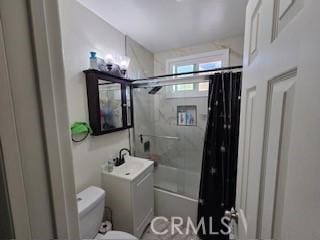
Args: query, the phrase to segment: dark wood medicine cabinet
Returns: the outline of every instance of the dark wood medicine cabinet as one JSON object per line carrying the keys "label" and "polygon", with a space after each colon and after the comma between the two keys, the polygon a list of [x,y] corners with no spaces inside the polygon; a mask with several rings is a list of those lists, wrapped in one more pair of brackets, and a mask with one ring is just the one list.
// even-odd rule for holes
{"label": "dark wood medicine cabinet", "polygon": [[97,136],[123,130],[128,129],[133,127],[133,100],[132,96],[133,94],[131,82],[124,78],[96,70],[87,70],[83,72],[86,74],[86,80],[88,104],[90,125],[93,131],[92,135]]}

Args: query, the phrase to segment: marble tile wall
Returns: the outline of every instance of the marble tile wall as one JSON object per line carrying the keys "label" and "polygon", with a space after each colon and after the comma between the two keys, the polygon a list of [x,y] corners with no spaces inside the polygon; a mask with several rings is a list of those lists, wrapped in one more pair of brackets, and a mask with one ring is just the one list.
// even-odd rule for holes
{"label": "marble tile wall", "polygon": [[[143,146],[140,142],[139,134],[154,134],[154,118],[152,109],[154,108],[154,100],[153,96],[148,94],[148,92],[144,89],[135,89],[133,93],[134,95],[133,99],[134,101],[134,119],[135,125],[134,129],[130,131],[131,135],[131,149],[138,156],[148,158],[148,153],[144,153]],[[129,68],[128,73],[129,78],[134,79],[149,77],[154,75],[154,57],[153,53],[149,51],[132,39],[126,35],[126,55],[131,59]]]}
{"label": "marble tile wall", "polygon": [[[199,173],[201,169],[202,155],[204,136],[207,118],[207,97],[191,98],[167,98],[166,93],[166,88],[163,88],[155,98],[155,103],[160,107],[155,107],[155,119],[154,126],[156,135],[161,135],[179,137],[180,141],[172,140],[157,139],[156,146],[157,153],[161,156],[161,163],[167,165],[181,169]],[[196,126],[177,126],[177,106],[196,106],[197,110],[197,122]]]}
{"label": "marble tile wall", "polygon": [[[202,155],[204,136],[207,118],[207,97],[191,98],[167,98],[165,88],[163,88],[155,97],[154,103],[155,131],[157,135],[171,135],[175,134],[182,139],[176,143],[160,140],[157,142],[157,152],[162,156],[161,161],[165,164],[176,167],[181,168],[199,173],[201,169]],[[225,39],[213,41],[208,43],[156,53],[154,54],[155,60],[154,64],[155,70],[155,75],[158,75],[167,73],[167,60],[175,58],[212,51],[229,48],[230,50],[230,65],[233,66],[242,64],[243,53],[243,35],[236,35],[238,36],[230,37]],[[197,106],[197,126],[191,127],[177,126],[177,105],[193,105]]]}
{"label": "marble tile wall", "polygon": [[232,37],[231,37],[202,44],[181,48],[160,52],[154,54],[154,71],[155,75],[158,75],[167,73],[166,65],[167,60],[197,54],[229,48],[230,50],[230,59],[229,66],[241,65],[243,62],[243,55],[244,35],[237,35]]}
{"label": "marble tile wall", "polygon": [[[192,183],[187,179],[190,174],[195,177],[191,179],[200,179],[202,156],[204,137],[207,119],[207,97],[189,98],[168,98],[166,92],[166,87],[163,87],[157,94],[153,95],[148,94],[150,89],[138,89],[134,90],[135,106],[135,148],[137,156],[154,159],[158,164],[166,166],[170,168],[171,172],[175,172],[176,178],[165,177],[165,173],[160,175],[165,179],[156,179],[155,185],[166,190],[166,186],[174,186],[176,192],[189,197],[197,198],[199,183]],[[177,107],[183,105],[190,106],[196,106],[197,110],[197,122],[196,126],[177,126]],[[145,137],[143,141],[150,141],[151,147],[149,152],[145,152],[139,138],[139,133],[149,134],[157,136],[166,136],[177,137],[181,140],[168,139],[153,137]],[[170,183],[170,179],[174,179],[174,182]],[[167,190],[174,191],[172,188]]]}
{"label": "marble tile wall", "polygon": [[150,158],[150,153],[156,153],[155,147],[156,145],[152,142],[153,138],[148,137],[144,137],[143,142],[150,141],[150,151],[145,152],[143,143],[141,143],[140,138],[140,134],[151,135],[155,135],[154,118],[154,110],[153,112],[154,104],[154,95],[148,94],[149,89],[134,89],[133,100],[134,98],[134,120],[135,124],[134,129],[134,150],[136,156],[146,158]]}
{"label": "marble tile wall", "polygon": [[[201,172],[202,155],[205,131],[207,119],[207,97],[202,97],[168,98],[166,92],[166,87],[163,87],[159,92],[154,95],[147,94],[152,89],[137,89],[134,91],[135,107],[135,141],[136,155],[155,159],[160,164],[186,171],[200,176]],[[169,59],[228,48],[230,49],[230,65],[242,65],[243,35],[239,35],[234,37],[199,45],[156,53],[154,55],[154,74],[157,75],[167,73],[166,64]],[[177,106],[188,106],[192,105],[197,107],[197,126],[177,126]],[[149,140],[151,144],[150,152],[145,152],[138,136],[142,133],[160,136],[166,136],[179,137],[180,141],[157,138],[145,138],[145,140]],[[188,188],[191,186],[187,179],[181,179],[184,181],[179,181],[179,190],[184,189],[187,195]]]}

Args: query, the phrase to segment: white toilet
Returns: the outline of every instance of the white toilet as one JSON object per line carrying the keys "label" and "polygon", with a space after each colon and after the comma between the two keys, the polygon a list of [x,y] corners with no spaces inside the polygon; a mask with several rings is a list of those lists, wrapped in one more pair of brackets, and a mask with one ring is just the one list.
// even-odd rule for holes
{"label": "white toilet", "polygon": [[105,191],[97,187],[92,186],[77,194],[78,208],[79,217],[80,225],[80,235],[81,239],[98,239],[121,240],[139,240],[132,235],[125,232],[117,231],[111,231],[104,235],[98,234],[99,229],[102,221],[104,208],[105,204]]}

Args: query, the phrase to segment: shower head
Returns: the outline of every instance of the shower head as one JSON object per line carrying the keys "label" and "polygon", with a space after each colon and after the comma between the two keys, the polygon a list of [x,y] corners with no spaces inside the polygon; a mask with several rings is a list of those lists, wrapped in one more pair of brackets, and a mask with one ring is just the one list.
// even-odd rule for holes
{"label": "shower head", "polygon": [[152,95],[156,94],[158,91],[162,89],[162,86],[159,86],[152,88],[148,93]]}

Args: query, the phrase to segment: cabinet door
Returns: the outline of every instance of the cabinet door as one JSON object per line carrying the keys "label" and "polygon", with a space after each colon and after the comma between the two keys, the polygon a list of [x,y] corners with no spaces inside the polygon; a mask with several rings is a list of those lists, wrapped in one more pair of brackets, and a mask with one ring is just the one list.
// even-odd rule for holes
{"label": "cabinet door", "polygon": [[99,82],[99,95],[100,117],[100,128],[101,132],[109,131],[117,129],[120,129],[124,127],[123,121],[123,117],[122,91],[122,85],[119,83],[110,82],[104,81]]}
{"label": "cabinet door", "polygon": [[133,127],[133,107],[131,83],[124,79],[102,72],[95,70],[85,70],[87,91],[88,105],[90,125],[94,136],[97,136],[118,131],[121,131]]}
{"label": "cabinet door", "polygon": [[128,86],[130,85],[125,85],[124,96],[124,101],[125,119],[125,126],[129,128],[133,127],[133,106],[132,91],[132,87]]}
{"label": "cabinet door", "polygon": [[133,208],[134,218],[133,216],[134,222],[134,234],[136,237],[140,237],[145,229],[152,219],[154,214],[154,203],[153,180],[153,174],[154,173],[150,172],[138,179],[135,183],[133,187]]}

